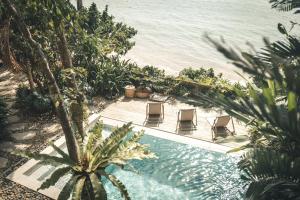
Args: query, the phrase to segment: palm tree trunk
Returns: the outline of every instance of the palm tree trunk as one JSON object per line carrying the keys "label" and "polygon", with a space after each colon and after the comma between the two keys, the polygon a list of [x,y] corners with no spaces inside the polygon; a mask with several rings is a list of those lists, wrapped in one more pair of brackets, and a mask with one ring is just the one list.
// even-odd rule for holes
{"label": "palm tree trunk", "polygon": [[73,66],[72,64],[72,60],[70,52],[67,45],[67,41],[65,35],[65,29],[64,24],[63,22],[59,22],[58,24],[57,22],[56,30],[55,30],[58,37],[59,38],[58,43],[59,51],[62,64],[63,68],[69,68]]}
{"label": "palm tree trunk", "polygon": [[7,10],[9,10],[14,17],[16,23],[18,27],[31,46],[36,52],[39,57],[41,62],[41,66],[49,82],[49,86],[51,98],[55,105],[57,113],[59,119],[64,132],[67,146],[69,154],[71,158],[74,162],[79,163],[80,159],[79,148],[78,143],[72,130],[70,121],[67,114],[63,100],[61,96],[60,90],[52,73],[50,69],[48,61],[45,55],[42,50],[41,45],[33,39],[31,34],[18,10],[16,8],[9,0],[3,0],[5,6]]}
{"label": "palm tree trunk", "polygon": [[78,10],[82,9],[83,5],[83,4],[82,0],[77,0],[77,10]]}

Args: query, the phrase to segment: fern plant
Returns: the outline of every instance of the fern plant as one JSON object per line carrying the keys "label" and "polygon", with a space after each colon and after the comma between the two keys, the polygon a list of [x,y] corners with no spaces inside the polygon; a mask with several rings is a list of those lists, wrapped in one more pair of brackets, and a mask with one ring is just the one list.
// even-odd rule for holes
{"label": "fern plant", "polygon": [[81,146],[81,155],[80,163],[74,163],[70,156],[53,144],[51,145],[59,155],[59,157],[43,154],[24,152],[26,153],[18,152],[18,154],[29,158],[33,158],[40,161],[41,164],[46,164],[56,166],[63,166],[55,170],[49,178],[45,180],[39,189],[45,189],[55,185],[58,180],[63,176],[70,174],[72,175],[70,179],[62,189],[58,199],[64,200],[69,198],[71,196],[73,200],[88,199],[94,199],[107,200],[107,194],[103,185],[103,180],[106,179],[110,181],[120,191],[123,198],[127,200],[131,200],[125,185],[112,174],[107,173],[105,170],[108,166],[113,165],[123,167],[128,160],[136,159],[140,160],[144,159],[155,158],[155,154],[147,150],[147,145],[137,143],[143,135],[143,131],[132,133],[132,129],[131,122],[119,128],[116,128],[107,138],[103,138],[102,131],[103,127],[103,123],[97,123],[95,127],[90,132]]}

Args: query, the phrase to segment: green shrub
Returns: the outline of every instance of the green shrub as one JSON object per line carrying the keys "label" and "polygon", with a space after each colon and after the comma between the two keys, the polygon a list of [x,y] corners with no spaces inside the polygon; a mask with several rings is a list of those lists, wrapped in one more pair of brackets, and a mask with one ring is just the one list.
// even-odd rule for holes
{"label": "green shrub", "polygon": [[130,68],[131,64],[127,61],[122,61],[116,57],[111,58],[106,58],[98,65],[97,65],[89,71],[88,83],[92,86],[93,91],[94,95],[102,95],[110,99],[117,97],[123,93],[123,88],[128,84],[133,84],[130,80],[132,76]]}
{"label": "green shrub", "polygon": [[32,92],[26,85],[21,84],[18,88],[16,94],[16,103],[17,107],[21,109],[24,113],[25,112],[33,114],[40,114],[49,113],[53,111],[53,106],[51,102],[51,99],[45,95],[45,96],[42,95],[36,92]]}
{"label": "green shrub", "polygon": [[6,104],[4,101],[4,100],[1,96],[0,99],[0,129],[1,131],[0,138],[3,138],[5,135],[1,133],[5,133],[5,131],[7,124],[7,114],[8,112]]}
{"label": "green shrub", "polygon": [[[205,69],[204,68],[194,69],[190,67],[182,70],[179,74],[179,76],[186,76],[186,77],[191,79],[194,80],[206,78],[216,78],[213,68]],[[221,79],[222,74],[218,74],[218,78],[219,76]]]}

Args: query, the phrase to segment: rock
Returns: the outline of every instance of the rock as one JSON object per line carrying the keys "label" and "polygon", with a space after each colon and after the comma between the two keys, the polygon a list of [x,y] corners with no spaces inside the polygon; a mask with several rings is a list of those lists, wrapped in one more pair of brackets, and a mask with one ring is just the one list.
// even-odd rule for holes
{"label": "rock", "polygon": [[25,132],[15,133],[11,135],[13,138],[19,141],[31,139],[35,137],[36,136],[36,132],[34,131],[27,131]]}
{"label": "rock", "polygon": [[13,131],[11,132],[21,131],[25,129],[27,125],[26,123],[15,123],[17,124],[13,124],[8,127],[8,130]]}
{"label": "rock", "polygon": [[24,150],[30,146],[29,144],[16,144],[12,142],[4,142],[0,143],[0,150],[2,150],[2,151],[10,153],[15,150]]}
{"label": "rock", "polygon": [[15,115],[11,115],[13,116],[10,116],[6,119],[8,119],[8,123],[16,123],[20,121],[21,120],[19,116]]}
{"label": "rock", "polygon": [[5,168],[7,164],[8,160],[8,159],[1,157],[0,158],[0,169],[3,168]]}

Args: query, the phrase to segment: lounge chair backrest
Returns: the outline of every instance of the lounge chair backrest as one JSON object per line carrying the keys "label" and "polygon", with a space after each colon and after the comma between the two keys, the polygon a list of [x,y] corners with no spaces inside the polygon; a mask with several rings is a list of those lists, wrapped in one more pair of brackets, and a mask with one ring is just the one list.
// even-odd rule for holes
{"label": "lounge chair backrest", "polygon": [[180,121],[192,121],[194,118],[195,109],[184,109],[180,110]]}
{"label": "lounge chair backrest", "polygon": [[149,109],[149,114],[162,114],[162,103],[148,103]]}
{"label": "lounge chair backrest", "polygon": [[227,126],[230,120],[230,116],[219,116],[221,117],[217,117],[214,124],[215,127],[223,127]]}

